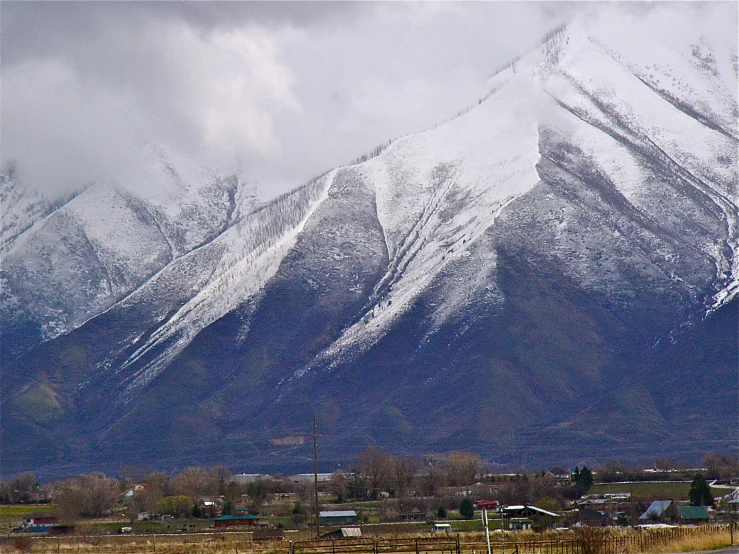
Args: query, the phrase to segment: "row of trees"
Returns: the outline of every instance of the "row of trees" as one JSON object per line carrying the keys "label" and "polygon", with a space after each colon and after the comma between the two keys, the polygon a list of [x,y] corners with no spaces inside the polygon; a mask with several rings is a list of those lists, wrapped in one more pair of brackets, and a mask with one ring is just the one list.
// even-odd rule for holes
{"label": "row of trees", "polygon": [[[459,505],[458,488],[463,488],[470,498],[494,498],[505,504],[533,504],[543,501],[552,511],[585,493],[593,483],[595,475],[600,480],[635,480],[641,476],[654,477],[654,473],[645,473],[639,468],[630,468],[616,461],[609,461],[594,472],[586,467],[577,467],[571,472],[562,468],[552,469],[554,475],[571,474],[569,485],[558,483],[545,474],[490,475],[488,464],[477,454],[460,451],[422,457],[406,456],[393,456],[373,446],[360,453],[347,472],[336,471],[321,487],[338,502],[361,499],[426,497],[437,499],[434,509],[440,507],[456,509]],[[242,484],[235,481],[229,468],[221,465],[208,468],[193,466],[173,475],[162,472],[147,473],[136,468],[124,468],[120,480],[94,473],[41,485],[33,473],[24,473],[6,481],[0,481],[0,503],[56,502],[62,518],[97,517],[111,511],[128,490],[135,493],[124,498],[127,513],[156,512],[165,513],[163,499],[181,498],[176,512],[195,511],[195,499],[206,497],[220,497],[226,509],[245,504],[255,513],[276,493],[296,493],[299,501],[306,505],[312,504],[312,484],[295,484],[279,474],[253,483]],[[736,457],[710,453],[704,458],[701,478],[727,478],[739,474],[739,464]],[[710,495],[697,483],[691,493],[691,501],[707,503]],[[672,465],[668,460],[657,460],[662,471],[667,472]],[[685,477],[693,477],[694,472],[686,473]]]}
{"label": "row of trees", "polygon": [[435,496],[442,487],[451,486],[469,486],[482,479],[489,469],[485,461],[477,454],[459,451],[455,451],[443,456],[428,456],[424,458],[409,456],[393,456],[375,447],[371,447],[361,453],[357,461],[350,466],[349,473],[336,472],[331,476],[330,491],[340,500],[346,498],[376,498],[380,492],[387,492],[396,497],[407,496],[413,492],[422,496]]}

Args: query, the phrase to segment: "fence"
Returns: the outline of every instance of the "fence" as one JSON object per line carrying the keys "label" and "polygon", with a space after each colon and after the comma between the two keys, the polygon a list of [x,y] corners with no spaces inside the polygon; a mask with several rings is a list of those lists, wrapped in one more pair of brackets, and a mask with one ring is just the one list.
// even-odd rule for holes
{"label": "fence", "polygon": [[[561,538],[544,538],[540,540],[519,540],[514,534],[503,543],[498,536],[491,542],[491,551],[495,554],[515,553],[522,554],[620,554],[624,552],[642,552],[656,546],[667,544],[678,540],[702,535],[715,534],[726,531],[729,527],[717,525],[706,525],[692,528],[680,527],[665,529],[647,529],[626,533],[612,532],[599,528],[584,528]],[[463,546],[464,554],[487,554],[486,542],[476,542],[465,542]]]}
{"label": "fence", "polygon": [[[405,538],[391,537],[386,538],[376,537],[290,541],[278,540],[253,542],[250,533],[232,532],[150,535],[110,535],[43,537],[32,537],[33,551],[69,553],[108,554],[180,553],[199,554],[225,553],[232,554],[273,554],[281,551],[296,554],[487,554],[487,546],[482,536],[468,536],[461,540],[459,535],[436,537],[421,536]],[[597,528],[585,528],[581,530],[537,535],[522,535],[516,532],[506,533],[504,551],[500,535],[496,533],[491,539],[492,554],[617,554],[643,552],[657,546],[688,538],[728,532],[727,526],[707,525],[694,528],[681,527],[656,530],[613,530]],[[16,552],[13,542],[24,537],[16,537],[0,542],[0,552]]]}
{"label": "fence", "polygon": [[432,552],[455,554],[461,554],[461,546],[459,535],[455,537],[426,537],[377,539],[373,538],[299,541],[290,544],[289,554],[383,554],[406,553],[425,554]]}

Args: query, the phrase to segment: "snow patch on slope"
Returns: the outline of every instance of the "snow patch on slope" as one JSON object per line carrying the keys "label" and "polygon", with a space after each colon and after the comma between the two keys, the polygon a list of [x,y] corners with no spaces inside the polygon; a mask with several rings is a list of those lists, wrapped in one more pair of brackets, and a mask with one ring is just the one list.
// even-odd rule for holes
{"label": "snow patch on slope", "polygon": [[334,170],[323,177],[277,199],[266,206],[245,216],[210,244],[207,248],[220,248],[222,253],[206,284],[136,350],[120,368],[130,367],[158,347],[167,346],[142,367],[129,382],[122,397],[123,402],[131,399],[136,390],[144,386],[157,376],[161,370],[183,350],[200,331],[260,291],[268,280],[277,272],[283,259],[294,245],[307,220],[326,197],[338,170]]}
{"label": "snow patch on slope", "polygon": [[[517,76],[504,89],[470,112],[433,130],[398,140],[377,157],[359,166],[362,178],[375,186],[378,217],[385,234],[390,261],[388,271],[375,288],[364,317],[344,331],[342,336],[316,360],[340,360],[343,352],[364,351],[377,342],[397,319],[434,280],[446,265],[468,255],[468,248],[490,227],[506,205],[535,186],[539,180],[535,165],[539,161],[537,118],[540,105],[549,101],[531,85],[532,73],[526,72]],[[437,309],[437,325],[464,308],[474,295],[467,294],[460,296],[450,295]],[[468,286],[474,288],[482,285],[478,274],[471,274]]]}

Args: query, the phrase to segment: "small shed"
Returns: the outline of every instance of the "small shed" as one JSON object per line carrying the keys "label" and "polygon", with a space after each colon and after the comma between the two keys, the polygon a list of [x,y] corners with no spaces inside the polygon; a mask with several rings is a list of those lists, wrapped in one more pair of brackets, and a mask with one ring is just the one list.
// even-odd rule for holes
{"label": "small shed", "polygon": [[435,535],[440,533],[449,534],[452,532],[452,528],[450,524],[436,523],[432,526],[431,532]]}
{"label": "small shed", "polygon": [[214,526],[217,528],[237,526],[252,526],[257,524],[260,518],[261,517],[251,514],[247,514],[243,515],[229,515],[217,517],[214,521]]}
{"label": "small shed", "polygon": [[319,512],[319,521],[320,525],[339,525],[357,523],[357,514],[355,510],[344,510],[342,511],[323,511]]}
{"label": "small shed", "polygon": [[322,538],[332,539],[353,538],[362,538],[362,533],[360,527],[342,527],[340,529],[323,534]]}
{"label": "small shed", "polygon": [[686,523],[704,523],[709,521],[710,517],[708,510],[702,506],[681,506],[679,509],[680,519]]}

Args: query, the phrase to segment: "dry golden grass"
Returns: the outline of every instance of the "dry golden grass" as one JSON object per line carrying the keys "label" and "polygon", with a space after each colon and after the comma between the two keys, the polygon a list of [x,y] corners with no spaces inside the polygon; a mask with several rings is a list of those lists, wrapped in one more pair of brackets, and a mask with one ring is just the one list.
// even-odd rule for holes
{"label": "dry golden grass", "polygon": [[[13,544],[0,545],[0,554],[23,552],[74,554],[288,554],[288,541],[262,542],[252,542],[246,535],[226,532],[188,535],[145,536],[141,535],[44,538],[34,539],[30,548],[16,549]],[[540,554],[553,550],[535,546],[542,541],[571,541],[569,548],[562,545],[561,552],[569,552],[576,540],[580,546],[574,549],[581,554],[617,551],[617,554],[659,554],[702,551],[730,546],[730,538],[728,529],[719,530],[714,527],[684,531],[690,536],[642,549],[634,545],[640,540],[632,541],[616,549],[605,548],[603,541],[591,540],[587,546],[581,542],[585,537],[573,532],[534,533],[530,532],[506,533],[506,545],[511,549],[518,545],[522,554],[529,552]],[[479,553],[485,552],[483,533],[462,533],[461,538],[462,554],[471,554],[473,550]],[[605,536],[611,539],[634,537],[644,537],[646,533],[629,530],[610,530],[605,532]],[[496,534],[491,538],[496,552],[500,552],[500,535]],[[428,538],[429,535],[408,534],[407,538]],[[594,533],[604,533],[600,529]]]}
{"label": "dry golden grass", "polygon": [[[696,552],[706,550],[713,550],[730,546],[730,534],[728,529],[722,532],[707,534],[699,534],[662,545],[653,547],[645,551],[645,554],[658,554],[688,552]],[[735,544],[739,538],[735,536]]]}

